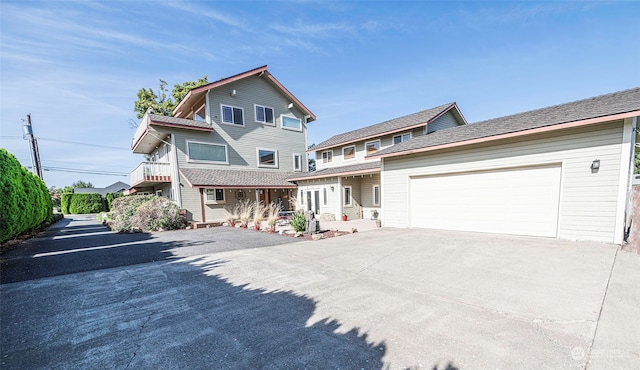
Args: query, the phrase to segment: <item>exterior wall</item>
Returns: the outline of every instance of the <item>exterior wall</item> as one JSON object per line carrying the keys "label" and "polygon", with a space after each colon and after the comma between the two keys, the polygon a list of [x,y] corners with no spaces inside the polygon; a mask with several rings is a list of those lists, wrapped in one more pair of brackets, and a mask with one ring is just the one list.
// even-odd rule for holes
{"label": "exterior wall", "polygon": [[[383,221],[385,226],[398,227],[407,227],[411,224],[408,215],[408,186],[410,176],[448,173],[549,163],[562,163],[558,238],[574,240],[591,240],[617,243],[621,235],[616,235],[617,225],[617,215],[621,206],[619,199],[620,185],[625,177],[624,157],[629,155],[623,141],[623,121],[616,121],[597,125],[484,144],[425,153],[384,159],[382,179],[382,204],[385,215]],[[589,166],[595,158],[601,161],[600,170],[593,174]]]}
{"label": "exterior wall", "polygon": [[456,119],[454,115],[449,111],[431,123],[427,127],[427,134],[435,131],[455,127],[461,125]]}
{"label": "exterior wall", "polygon": [[359,177],[353,178],[342,178],[342,190],[344,195],[344,188],[348,186],[352,187],[352,206],[343,206],[342,211],[347,215],[348,219],[360,219],[360,213],[362,204],[362,200],[361,181]]}
{"label": "exterior wall", "polygon": [[[298,195],[296,195],[299,204],[304,210],[308,209],[306,198],[306,193],[309,192],[320,191],[320,214],[326,213],[333,214],[337,220],[341,218],[341,210],[338,178],[334,177],[330,178],[302,181],[298,181]],[[327,203],[325,206],[323,198],[325,189],[327,194]],[[304,192],[303,198],[300,200],[300,191]],[[333,191],[330,189],[333,187]]]}
{"label": "exterior wall", "polygon": [[198,188],[192,188],[187,185],[183,177],[181,175],[182,183],[186,185],[181,188],[182,204],[182,208],[188,210],[187,220],[192,221],[202,221],[201,203],[200,198],[200,193]]}
{"label": "exterior wall", "polygon": [[[371,175],[365,175],[361,177],[360,182],[361,204],[363,208],[363,218],[368,219],[372,219],[372,213],[375,209],[378,213],[378,218],[382,217],[380,205],[374,205],[373,192],[373,185],[380,185],[380,174],[377,174]],[[382,195],[382,191],[380,186],[380,198]]]}

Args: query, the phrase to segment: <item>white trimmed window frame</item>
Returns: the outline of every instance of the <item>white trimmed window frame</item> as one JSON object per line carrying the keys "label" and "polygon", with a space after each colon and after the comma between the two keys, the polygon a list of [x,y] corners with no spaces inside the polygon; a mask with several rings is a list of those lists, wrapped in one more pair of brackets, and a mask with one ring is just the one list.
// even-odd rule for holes
{"label": "white trimmed window frame", "polygon": [[[260,168],[278,168],[279,163],[278,158],[278,151],[273,149],[266,148],[262,148],[258,147],[256,150],[257,166]],[[273,165],[265,164],[261,164],[260,155],[260,151],[266,151],[273,152],[274,154],[274,160],[275,164]]]}
{"label": "white trimmed window frame", "polygon": [[[381,148],[381,142],[378,138],[378,140],[369,141],[365,143],[365,155],[368,155],[373,154],[380,150]],[[375,144],[373,143],[377,143],[377,149],[373,152],[369,153],[369,152],[368,148],[370,144]]]}
{"label": "white trimmed window frame", "polygon": [[[293,164],[293,171],[296,172],[302,172],[302,165],[303,167],[302,160],[302,155],[299,153],[293,153],[292,157],[293,161],[292,166]],[[298,159],[298,168],[296,168],[296,156]]]}
{"label": "white trimmed window frame", "polygon": [[380,195],[381,197],[380,189],[380,185],[378,184],[372,186],[372,204],[375,206],[380,206]]}
{"label": "white trimmed window frame", "polygon": [[[205,204],[226,204],[226,197],[224,189],[218,188],[206,188],[205,190],[204,188],[205,196]],[[221,200],[217,199],[218,197],[218,190],[222,196]],[[213,199],[208,198],[212,192],[213,196]]]}
{"label": "white trimmed window frame", "polygon": [[[194,163],[205,163],[216,164],[229,165],[229,160],[228,147],[226,144],[206,142],[195,141],[187,140],[186,143],[187,158],[187,162]],[[218,161],[199,159],[191,159],[189,144],[191,143],[224,147],[225,153],[225,161]]]}
{"label": "white trimmed window frame", "polygon": [[[323,164],[328,163],[332,163],[333,151],[334,150],[326,150],[328,151],[323,151],[321,155],[322,157],[322,162]],[[325,153],[329,154],[325,157]]]}
{"label": "white trimmed window frame", "polygon": [[[354,145],[350,145],[352,146],[343,147],[342,150],[343,161],[352,161],[356,159],[356,146]],[[351,148],[353,149],[353,157],[351,158],[346,158],[345,151],[347,149],[348,149]]]}
{"label": "white trimmed window frame", "polygon": [[[289,116],[280,114],[280,125],[282,129],[300,132],[302,131],[302,120],[296,117]],[[284,120],[285,118],[298,121],[299,123],[299,128],[295,128],[286,126],[284,124]]]}
{"label": "white trimmed window frame", "polygon": [[[274,108],[258,104],[254,104],[254,122],[270,126],[276,126],[276,125],[275,109]],[[258,113],[257,115],[258,108],[262,108],[264,112],[264,116],[265,120],[263,121],[258,120]],[[266,119],[267,116],[266,111],[267,109],[271,110],[271,112],[272,122],[267,122]]]}
{"label": "white trimmed window frame", "polygon": [[[245,127],[245,115],[244,108],[240,107],[238,107],[226,104],[220,104],[220,120],[221,124],[223,124],[236,127]],[[224,119],[224,110],[225,106],[227,108],[231,108],[233,120],[233,122],[225,122]],[[238,109],[242,111],[242,124],[239,124],[235,123],[235,118],[234,109]]]}
{"label": "white trimmed window frame", "polygon": [[[353,202],[352,198],[353,198],[352,186],[344,186],[343,193],[344,197],[343,204],[344,207],[351,207],[353,206]],[[348,191],[348,195],[347,197],[347,193]]]}
{"label": "white trimmed window frame", "polygon": [[[398,144],[411,139],[412,137],[412,133],[410,132],[406,133],[405,133],[393,136],[393,145]],[[400,141],[396,143],[396,138],[400,138]]]}

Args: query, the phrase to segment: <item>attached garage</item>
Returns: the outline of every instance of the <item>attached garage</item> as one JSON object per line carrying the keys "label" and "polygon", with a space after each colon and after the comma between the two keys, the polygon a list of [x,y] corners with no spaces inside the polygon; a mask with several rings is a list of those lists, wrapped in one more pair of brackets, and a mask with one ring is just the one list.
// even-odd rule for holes
{"label": "attached garage", "polygon": [[410,227],[459,230],[551,237],[557,237],[561,173],[561,164],[543,166],[511,168],[472,172],[451,173],[429,176],[413,176],[410,181]]}
{"label": "attached garage", "polygon": [[640,87],[606,95],[430,133],[384,149],[369,157],[382,159],[381,175],[383,227],[427,228],[510,234],[617,243],[622,243],[625,227],[630,223],[626,218],[640,105]]}

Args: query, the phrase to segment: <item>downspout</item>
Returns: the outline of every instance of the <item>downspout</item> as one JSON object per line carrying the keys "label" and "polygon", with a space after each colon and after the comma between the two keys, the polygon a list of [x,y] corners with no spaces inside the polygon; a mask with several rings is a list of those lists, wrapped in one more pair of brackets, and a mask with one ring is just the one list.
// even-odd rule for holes
{"label": "downspout", "polygon": [[171,175],[172,191],[174,196],[174,200],[180,209],[182,209],[181,195],[179,170],[177,150],[175,139],[175,134],[171,134],[171,157],[170,161],[171,165]]}
{"label": "downspout", "polygon": [[625,207],[625,213],[624,236],[623,238],[626,243],[630,235],[632,221],[630,211],[631,213],[631,196],[633,185],[634,172],[635,164],[635,157],[637,126],[637,116],[633,116],[632,119],[631,131],[632,129],[630,144],[630,157],[628,173],[626,198]]}

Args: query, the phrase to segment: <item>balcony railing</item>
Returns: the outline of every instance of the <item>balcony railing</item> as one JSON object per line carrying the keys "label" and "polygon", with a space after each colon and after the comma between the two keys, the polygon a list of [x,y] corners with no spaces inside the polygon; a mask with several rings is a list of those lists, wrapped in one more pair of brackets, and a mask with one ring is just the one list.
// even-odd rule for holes
{"label": "balcony railing", "polygon": [[154,183],[171,182],[171,174],[170,163],[158,162],[143,162],[131,172],[130,178],[132,187],[138,185],[145,183]]}

